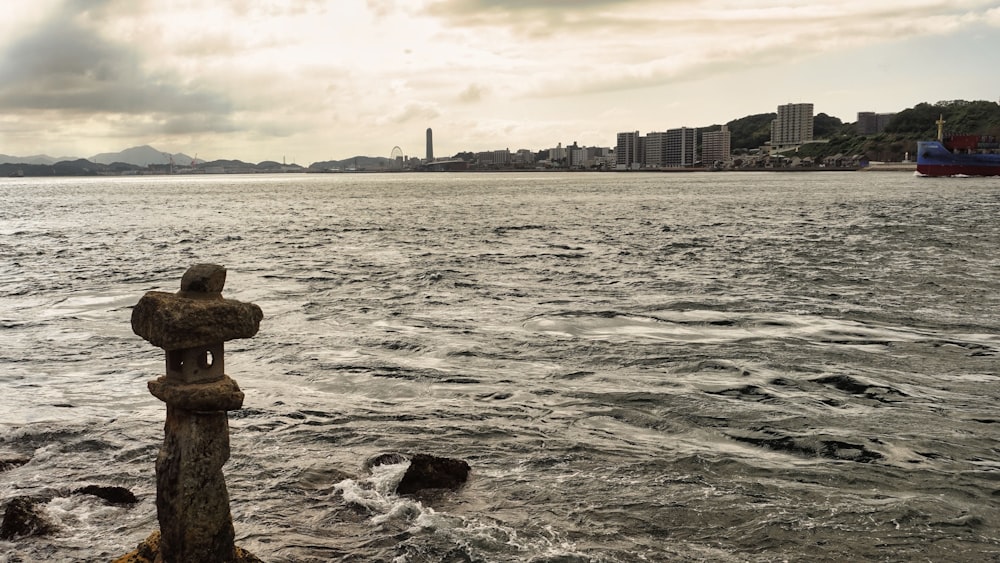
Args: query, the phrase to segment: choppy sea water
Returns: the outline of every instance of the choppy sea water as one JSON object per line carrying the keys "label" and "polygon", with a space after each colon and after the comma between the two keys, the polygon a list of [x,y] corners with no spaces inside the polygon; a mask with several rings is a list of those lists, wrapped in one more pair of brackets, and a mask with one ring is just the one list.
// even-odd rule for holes
{"label": "choppy sea water", "polygon": [[[29,463],[0,472],[0,503],[24,494],[45,498],[44,513],[59,526],[54,536],[0,541],[0,561],[104,561],[130,550],[156,527],[154,465],[166,409],[144,385],[163,372],[163,353],[131,333],[130,308],[149,290],[174,291],[188,265],[210,261],[228,267],[227,297],[260,304],[266,316],[256,337],[227,344],[226,370],[246,391],[245,409],[231,413],[232,454],[226,473],[238,543],[268,561],[504,562],[777,561],[1000,561],[1000,275],[1000,183],[995,179],[932,179],[894,173],[794,173],[590,174],[524,173],[251,176],[0,180],[0,458],[28,457]],[[468,460],[473,475],[463,490],[423,502],[391,493],[406,464],[364,472],[364,460],[385,452],[426,453]],[[126,486],[142,499],[130,508],[69,492],[90,484]]]}

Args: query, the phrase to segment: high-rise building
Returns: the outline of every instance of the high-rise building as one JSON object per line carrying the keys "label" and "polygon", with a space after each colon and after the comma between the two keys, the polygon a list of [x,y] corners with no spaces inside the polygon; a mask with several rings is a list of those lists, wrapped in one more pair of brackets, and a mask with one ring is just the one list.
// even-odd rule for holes
{"label": "high-rise building", "polygon": [[711,166],[717,164],[725,164],[731,162],[732,158],[731,153],[731,133],[726,125],[722,125],[719,131],[704,132],[702,135],[702,161],[705,166]]}
{"label": "high-rise building", "polygon": [[858,134],[863,135],[872,135],[880,133],[884,131],[886,126],[895,114],[893,113],[858,112],[856,129]]}
{"label": "high-rise building", "polygon": [[790,103],[777,107],[777,118],[771,122],[771,145],[772,149],[788,146],[804,144],[813,141],[813,103]]}
{"label": "high-rise building", "polygon": [[434,160],[432,130],[431,128],[427,128],[426,133],[426,160],[429,162]]}
{"label": "high-rise building", "polygon": [[642,162],[644,166],[652,168],[659,168],[667,166],[667,143],[668,132],[651,132],[644,136]]}
{"label": "high-rise building", "polygon": [[617,134],[617,142],[615,151],[616,159],[616,167],[620,169],[632,169],[641,167],[642,163],[641,142],[641,137],[638,131],[633,132],[621,132]]}
{"label": "high-rise building", "polygon": [[693,166],[697,160],[697,130],[685,127],[677,129],[671,129],[666,132],[666,144],[665,161],[663,166],[670,167],[686,167]]}

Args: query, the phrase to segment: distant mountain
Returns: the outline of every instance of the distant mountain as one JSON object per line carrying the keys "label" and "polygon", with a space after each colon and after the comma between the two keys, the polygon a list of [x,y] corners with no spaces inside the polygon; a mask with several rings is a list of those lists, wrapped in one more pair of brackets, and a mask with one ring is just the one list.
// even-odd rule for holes
{"label": "distant mountain", "polygon": [[192,158],[182,153],[171,154],[165,153],[147,145],[130,148],[117,153],[103,153],[92,156],[89,160],[101,164],[110,164],[116,162],[131,164],[142,167],[152,164],[157,165],[169,164],[172,156],[175,165],[182,166],[190,166]]}
{"label": "distant mountain", "polygon": [[22,157],[13,156],[0,154],[0,164],[6,163],[13,164],[47,165],[51,165],[61,161],[68,161],[75,160],[77,157],[64,157],[54,158],[47,155],[37,155]]}
{"label": "distant mountain", "polygon": [[85,159],[69,159],[50,164],[26,164],[0,163],[0,177],[77,176],[92,176],[114,174],[126,174],[139,172],[142,168],[128,164],[118,163],[111,165],[98,164]]}
{"label": "distant mountain", "polygon": [[312,163],[309,168],[315,170],[381,170],[391,168],[395,163],[390,158],[380,157],[356,156],[356,157],[340,160],[323,161]]}

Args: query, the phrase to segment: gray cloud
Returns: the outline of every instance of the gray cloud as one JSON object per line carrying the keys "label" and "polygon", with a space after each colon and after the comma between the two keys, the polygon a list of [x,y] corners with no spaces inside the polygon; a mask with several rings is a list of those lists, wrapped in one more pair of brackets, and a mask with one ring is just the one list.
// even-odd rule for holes
{"label": "gray cloud", "polygon": [[[72,12],[84,2],[73,0],[62,7],[63,11],[29,34],[10,45],[6,52],[0,53],[0,108],[18,111],[43,110],[71,114],[116,113],[132,114],[149,113],[176,114],[227,114],[233,110],[230,101],[221,94],[183,83],[170,76],[154,74],[144,70],[138,52],[125,45],[112,42],[81,22],[88,19]],[[113,2],[86,3],[90,16],[101,9],[108,9]]]}
{"label": "gray cloud", "polygon": [[[426,7],[426,14],[448,20],[462,26],[483,26],[508,27],[516,33],[533,36],[544,36],[555,34],[560,27],[573,26],[577,31],[591,27],[603,27],[609,24],[607,14],[626,6],[636,6],[651,5],[651,9],[663,10],[678,0],[651,2],[647,0],[477,0],[437,0]],[[636,20],[635,24],[644,24]]]}
{"label": "gray cloud", "polygon": [[436,106],[427,103],[417,102],[410,102],[404,104],[388,114],[380,117],[375,120],[377,125],[395,124],[402,124],[413,121],[422,122],[426,122],[434,119],[440,116],[440,113]]}
{"label": "gray cloud", "polygon": [[458,100],[463,103],[473,103],[482,100],[487,90],[479,84],[471,84],[458,95]]}
{"label": "gray cloud", "polygon": [[[882,21],[887,32],[897,35],[906,34],[906,22],[920,22],[936,16],[955,17],[965,15],[987,19],[986,9],[995,8],[993,0],[970,0],[962,2],[943,0],[924,0],[908,4],[899,0],[876,4],[853,2],[840,5],[831,1],[802,5],[788,4],[783,2],[734,4],[727,8],[713,9],[713,3],[704,0],[434,0],[423,10],[427,15],[447,21],[451,26],[503,28],[511,34],[536,38],[572,36],[595,41],[624,36],[639,41],[646,35],[687,33],[731,35],[734,29],[751,27],[763,33],[801,24],[825,22],[835,34],[861,21]],[[731,12],[742,13],[740,18],[725,17]]]}

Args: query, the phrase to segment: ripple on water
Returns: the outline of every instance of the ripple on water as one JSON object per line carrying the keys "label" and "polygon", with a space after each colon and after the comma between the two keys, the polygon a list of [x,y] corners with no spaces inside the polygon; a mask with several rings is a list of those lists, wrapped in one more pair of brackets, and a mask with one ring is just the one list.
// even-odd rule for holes
{"label": "ripple on water", "polygon": [[[270,561],[556,561],[986,560],[996,556],[997,381],[999,281],[995,274],[1000,225],[993,219],[1000,199],[991,181],[934,182],[897,175],[836,174],[522,174],[385,174],[65,179],[0,182],[3,191],[0,297],[0,449],[30,460],[0,473],[0,498],[38,491],[60,499],[49,506],[66,525],[57,536],[0,545],[23,560],[107,560],[142,540],[155,523],[153,469],[164,406],[146,392],[146,381],[162,372],[163,355],[130,333],[129,309],[145,290],[174,291],[185,265],[210,261],[228,266],[227,297],[260,303],[266,316],[257,338],[227,344],[227,370],[246,392],[245,409],[231,414],[232,457],[225,467],[239,542]],[[469,460],[473,475],[463,492],[428,503],[396,497],[363,471],[363,461],[382,452],[426,452]],[[60,493],[97,481],[135,490],[140,504],[117,514]]]}

